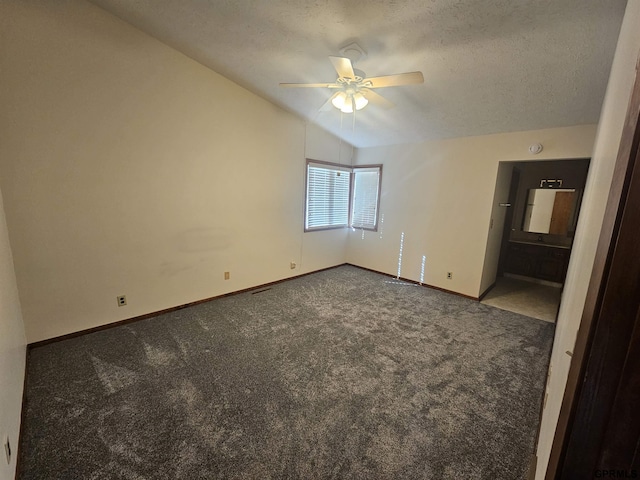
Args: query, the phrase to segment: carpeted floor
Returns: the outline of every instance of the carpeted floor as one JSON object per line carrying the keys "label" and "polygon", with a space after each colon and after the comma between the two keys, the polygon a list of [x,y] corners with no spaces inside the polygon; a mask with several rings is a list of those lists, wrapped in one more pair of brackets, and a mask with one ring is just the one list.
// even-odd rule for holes
{"label": "carpeted floor", "polygon": [[282,283],[260,293],[239,294],[149,319],[32,349],[29,358],[25,421],[20,452],[22,479],[381,479],[523,479],[533,447],[553,330],[551,324],[427,288],[393,282],[390,278],[347,265]]}

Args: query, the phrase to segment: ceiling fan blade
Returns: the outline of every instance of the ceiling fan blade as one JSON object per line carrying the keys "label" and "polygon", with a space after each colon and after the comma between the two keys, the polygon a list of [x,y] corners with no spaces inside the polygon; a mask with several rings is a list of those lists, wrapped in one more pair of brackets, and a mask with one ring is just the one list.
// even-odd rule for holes
{"label": "ceiling fan blade", "polygon": [[349,58],[342,57],[328,56],[340,78],[344,78],[355,79],[355,75],[351,61]]}
{"label": "ceiling fan blade", "polygon": [[372,90],[366,89],[361,89],[366,99],[370,101],[371,103],[381,107],[387,109],[394,107],[395,105],[391,102],[382,96]]}
{"label": "ceiling fan blade", "polygon": [[424,83],[424,78],[422,72],[409,72],[399,74],[368,78],[363,81],[366,82],[370,82],[369,88],[376,88],[407,85]]}
{"label": "ceiling fan blade", "polygon": [[280,83],[279,85],[282,87],[288,87],[286,88],[292,87],[315,88],[340,88],[340,86],[334,83]]}
{"label": "ceiling fan blade", "polygon": [[319,109],[320,112],[324,112],[329,111],[333,108],[332,101],[340,92],[337,92],[331,96]]}

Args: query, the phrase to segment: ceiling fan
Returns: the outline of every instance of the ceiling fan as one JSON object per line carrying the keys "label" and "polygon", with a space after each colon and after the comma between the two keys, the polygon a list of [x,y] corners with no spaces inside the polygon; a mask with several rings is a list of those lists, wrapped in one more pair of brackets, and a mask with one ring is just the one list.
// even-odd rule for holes
{"label": "ceiling fan", "polygon": [[384,108],[389,108],[394,105],[382,96],[372,90],[372,89],[387,87],[399,86],[424,83],[424,78],[422,72],[412,72],[366,78],[363,72],[354,69],[350,58],[334,56],[328,56],[339,76],[334,83],[280,83],[281,87],[327,88],[337,90],[319,110],[323,111],[329,109],[331,105],[346,113],[352,113],[365,107],[369,101]]}

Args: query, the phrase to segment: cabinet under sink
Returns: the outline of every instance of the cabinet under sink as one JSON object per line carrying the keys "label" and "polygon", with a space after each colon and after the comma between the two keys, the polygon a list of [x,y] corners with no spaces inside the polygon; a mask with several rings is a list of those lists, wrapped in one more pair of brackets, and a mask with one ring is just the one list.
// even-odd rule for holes
{"label": "cabinet under sink", "polygon": [[567,272],[570,253],[570,248],[565,246],[546,245],[542,243],[538,244],[530,242],[509,241],[505,264],[503,272],[560,283],[563,283]]}

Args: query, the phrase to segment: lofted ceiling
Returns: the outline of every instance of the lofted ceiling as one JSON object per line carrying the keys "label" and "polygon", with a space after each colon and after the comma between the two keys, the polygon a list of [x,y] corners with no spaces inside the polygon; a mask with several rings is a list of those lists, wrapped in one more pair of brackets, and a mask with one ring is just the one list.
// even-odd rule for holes
{"label": "lofted ceiling", "polygon": [[[90,1],[260,96],[312,122],[358,147],[417,142],[425,140],[597,123],[626,2],[624,0],[202,0],[94,0]],[[287,89],[279,87],[280,82],[334,82],[337,76],[327,56],[340,54],[341,48],[355,41],[367,52],[354,66],[370,77],[418,70],[424,73],[425,84],[375,90],[396,105],[388,111],[371,104],[354,115],[341,113],[336,109],[317,111],[333,93],[328,89]]]}

